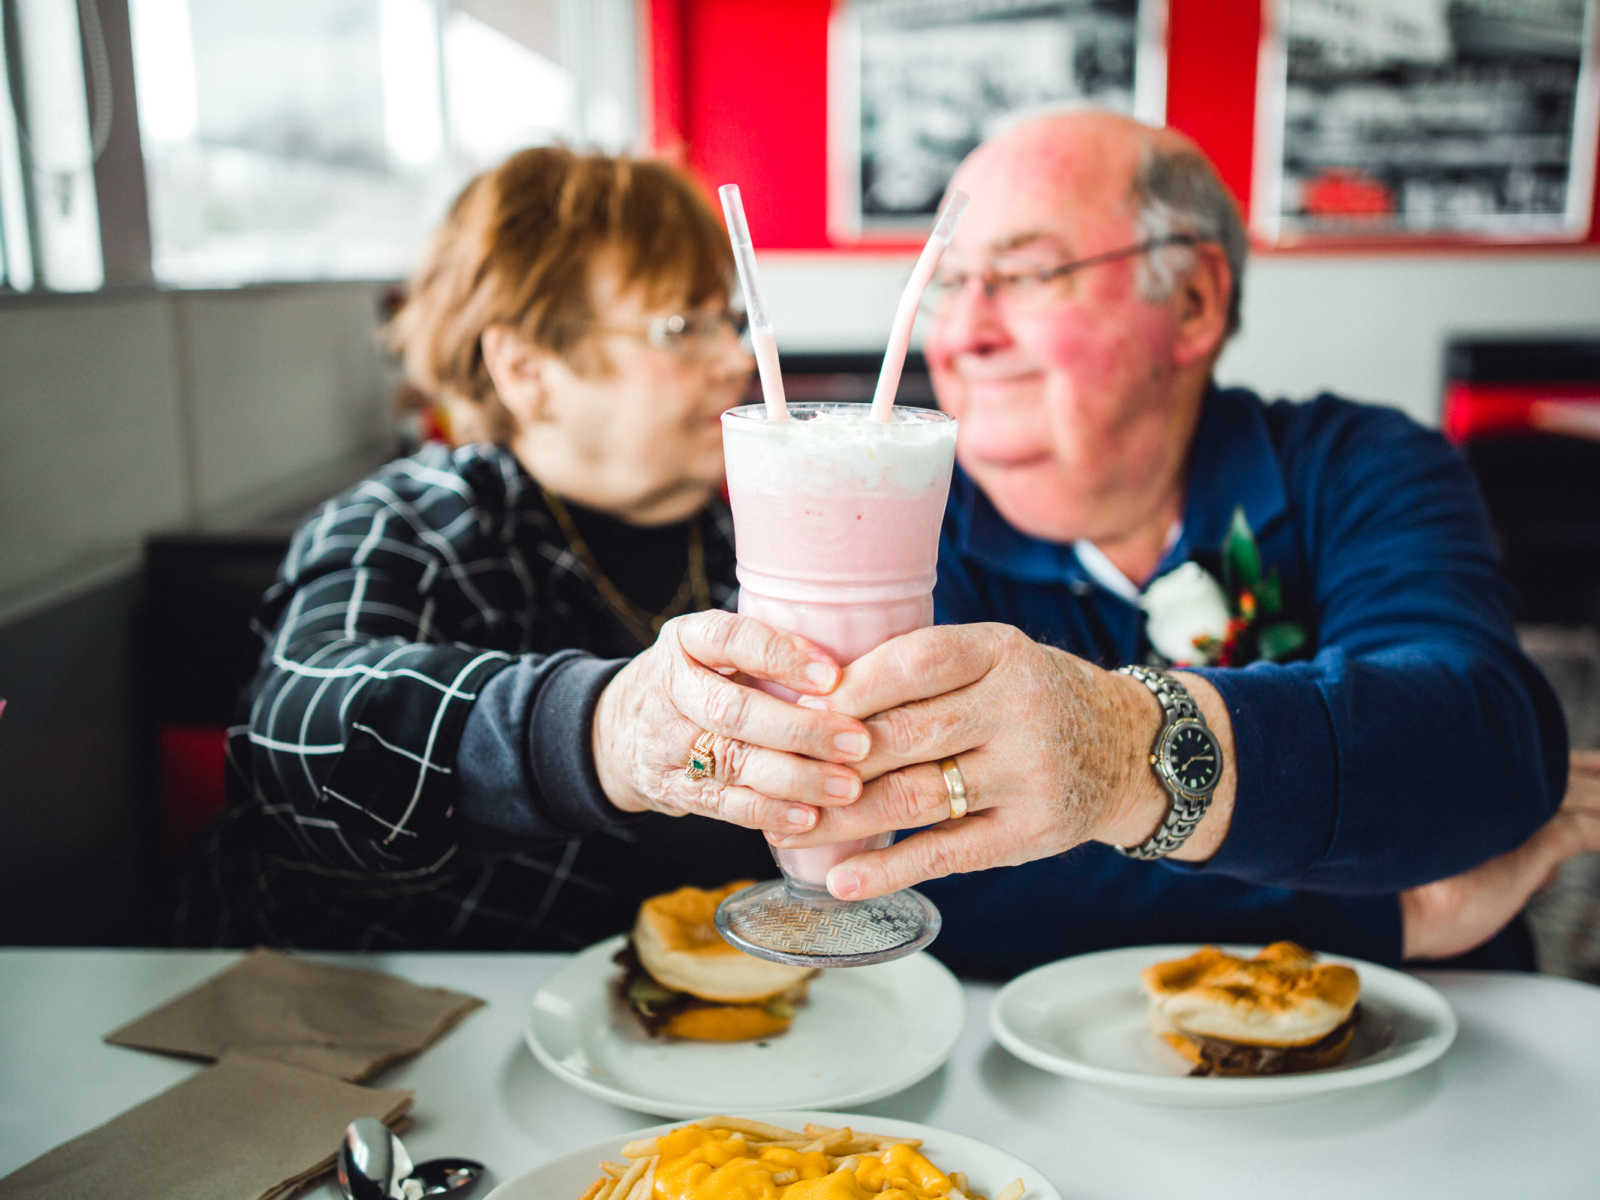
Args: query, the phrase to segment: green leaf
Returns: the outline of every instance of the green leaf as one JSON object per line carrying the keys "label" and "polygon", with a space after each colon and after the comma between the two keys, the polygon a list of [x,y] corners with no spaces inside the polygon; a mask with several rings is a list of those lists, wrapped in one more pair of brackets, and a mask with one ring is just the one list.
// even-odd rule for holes
{"label": "green leaf", "polygon": [[1260,581],[1261,560],[1254,537],[1241,507],[1236,507],[1222,546],[1222,561],[1225,589],[1234,602],[1241,591],[1255,591]]}
{"label": "green leaf", "polygon": [[1275,568],[1262,577],[1255,592],[1257,607],[1258,619],[1275,617],[1281,613],[1283,608],[1281,580],[1278,572]]}
{"label": "green leaf", "polygon": [[1279,661],[1298,651],[1307,642],[1307,634],[1303,628],[1291,622],[1278,622],[1264,627],[1259,631],[1258,640],[1261,657],[1270,661]]}

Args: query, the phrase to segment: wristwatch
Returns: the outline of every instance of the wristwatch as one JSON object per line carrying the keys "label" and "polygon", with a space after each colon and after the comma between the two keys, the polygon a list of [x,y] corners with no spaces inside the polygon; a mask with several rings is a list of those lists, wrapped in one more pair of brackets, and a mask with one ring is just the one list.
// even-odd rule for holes
{"label": "wristwatch", "polygon": [[1118,669],[1143,683],[1156,696],[1165,717],[1148,757],[1153,770],[1170,797],[1170,807],[1159,829],[1141,844],[1133,847],[1113,847],[1124,856],[1149,861],[1169,855],[1188,839],[1208,809],[1222,771],[1222,754],[1219,744],[1187,690],[1177,679],[1165,672],[1141,665],[1129,665]]}

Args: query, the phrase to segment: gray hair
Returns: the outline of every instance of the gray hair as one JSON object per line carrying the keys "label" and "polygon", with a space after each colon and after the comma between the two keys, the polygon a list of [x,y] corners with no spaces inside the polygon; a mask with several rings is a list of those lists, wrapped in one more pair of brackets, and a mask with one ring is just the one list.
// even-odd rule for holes
{"label": "gray hair", "polygon": [[[1222,248],[1232,275],[1225,339],[1240,330],[1242,286],[1249,240],[1236,204],[1206,157],[1191,149],[1162,149],[1146,146],[1130,190],[1137,211],[1135,221],[1142,241],[1177,234],[1189,234],[1215,240]],[[1144,256],[1140,280],[1141,295],[1156,301],[1170,296],[1179,276],[1193,265],[1196,257],[1191,246],[1179,244],[1161,247]]]}

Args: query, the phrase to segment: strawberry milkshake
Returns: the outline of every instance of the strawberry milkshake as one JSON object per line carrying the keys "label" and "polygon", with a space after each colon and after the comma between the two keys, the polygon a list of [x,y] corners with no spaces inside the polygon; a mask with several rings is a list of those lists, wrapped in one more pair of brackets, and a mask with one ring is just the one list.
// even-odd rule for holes
{"label": "strawberry milkshake", "polygon": [[[932,623],[938,539],[952,468],[957,422],[936,410],[893,408],[888,421],[873,419],[867,404],[808,403],[788,405],[787,419],[774,421],[762,405],[746,405],[723,415],[724,454],[735,529],[740,613],[809,638],[845,665],[887,639]],[[803,849],[772,850],[790,888],[798,895],[827,896],[823,879],[834,864],[857,853],[889,844],[893,834]],[[768,683],[757,683],[771,693],[794,700],[795,693]]]}

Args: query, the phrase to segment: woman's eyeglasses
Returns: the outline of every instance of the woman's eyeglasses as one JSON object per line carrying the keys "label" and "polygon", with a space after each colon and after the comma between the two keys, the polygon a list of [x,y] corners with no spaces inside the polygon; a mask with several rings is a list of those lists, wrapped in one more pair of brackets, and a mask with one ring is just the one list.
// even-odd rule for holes
{"label": "woman's eyeglasses", "polygon": [[743,339],[748,325],[747,315],[741,310],[727,309],[717,313],[684,314],[678,313],[655,317],[635,325],[595,324],[592,329],[639,338],[652,347],[688,356],[709,354],[715,352],[726,331],[731,330],[737,338]]}
{"label": "woman's eyeglasses", "polygon": [[1170,234],[1080,259],[1041,267],[1002,271],[991,266],[976,272],[953,270],[938,274],[930,282],[924,294],[923,305],[936,315],[946,312],[975,279],[985,296],[1011,312],[1035,312],[1047,307],[1062,294],[1061,282],[1083,268],[1142,254],[1167,245],[1190,245],[1217,240],[1211,237],[1195,234]]}

